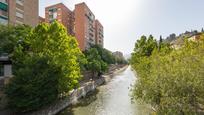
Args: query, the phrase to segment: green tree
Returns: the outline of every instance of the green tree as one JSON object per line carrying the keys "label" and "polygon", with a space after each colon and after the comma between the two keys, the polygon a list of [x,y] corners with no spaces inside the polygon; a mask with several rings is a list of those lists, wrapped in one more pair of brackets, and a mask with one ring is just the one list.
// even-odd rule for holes
{"label": "green tree", "polygon": [[92,76],[95,77],[97,75],[98,75],[99,72],[105,72],[107,69],[107,63],[106,63],[102,60],[100,55],[99,54],[97,49],[95,48],[90,48],[89,50],[85,52],[86,57],[88,62],[87,63],[86,67],[88,68],[86,69],[92,72]]}
{"label": "green tree", "polygon": [[58,77],[60,76],[61,72],[60,68],[58,67],[54,64],[48,63],[50,59],[46,57],[40,57],[36,55],[35,56],[29,57],[25,57],[23,63],[21,64],[25,66],[22,68],[18,68],[15,72],[15,77],[12,78],[9,85],[7,86],[6,91],[9,101],[9,107],[18,112],[24,112],[37,109],[53,102],[57,99],[58,95],[58,86],[59,82]]}
{"label": "green tree", "polygon": [[11,26],[6,26],[0,25],[0,42],[1,40],[0,45],[0,54],[2,53],[6,53],[11,54],[14,50],[14,49],[17,44],[18,43],[23,41],[26,42],[26,40],[25,40],[31,31],[31,27],[25,25]]}
{"label": "green tree", "polygon": [[83,55],[78,47],[78,45],[75,38],[67,34],[67,32],[63,25],[56,22],[49,25],[47,24],[41,24],[34,28],[31,32],[26,35],[24,39],[16,44],[12,53],[13,72],[14,76],[11,80],[7,87],[5,91],[7,95],[9,100],[9,104],[11,108],[19,112],[24,112],[37,109],[50,103],[57,99],[62,97],[66,95],[70,90],[78,86],[78,81],[81,77],[80,72],[79,57]]}
{"label": "green tree", "polygon": [[35,28],[31,37],[31,48],[33,52],[39,55],[44,55],[52,58],[51,62],[52,62],[61,67],[62,75],[59,79],[59,92],[62,93],[66,92],[72,89],[78,85],[78,81],[80,78],[80,67],[78,61],[78,57],[82,55],[83,55],[78,47],[78,45],[76,39],[70,35],[67,35],[67,30],[60,24],[56,22],[55,22],[50,25],[46,24],[41,24]]}
{"label": "green tree", "polygon": [[102,60],[108,64],[115,64],[116,62],[115,58],[112,53],[112,52],[104,48],[103,48],[99,45],[94,45],[93,48],[96,48],[98,52],[101,57]]}
{"label": "green tree", "polygon": [[[203,78],[204,74],[203,69],[204,71],[204,41],[200,40],[199,42],[190,42],[186,41],[185,45],[181,49],[177,50],[172,50],[168,44],[163,44],[160,50],[154,49],[150,56],[146,56],[136,52],[133,53],[131,61],[132,67],[136,70],[138,79],[134,87],[133,95],[135,99],[140,99],[154,107],[158,115],[182,115],[186,114],[193,115],[197,114],[203,109],[204,101],[203,97],[204,93],[204,87],[203,82],[204,84]],[[140,47],[137,47],[136,50],[140,49]],[[200,37],[203,38],[203,35]]]}

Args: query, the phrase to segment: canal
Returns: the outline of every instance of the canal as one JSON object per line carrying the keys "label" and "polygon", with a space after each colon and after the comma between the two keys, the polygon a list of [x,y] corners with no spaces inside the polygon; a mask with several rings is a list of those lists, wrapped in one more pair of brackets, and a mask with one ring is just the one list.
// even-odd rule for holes
{"label": "canal", "polygon": [[129,67],[124,71],[115,75],[111,81],[104,85],[99,87],[94,93],[83,99],[82,99],[78,105],[71,107],[67,108],[58,115],[149,115],[149,108],[147,105],[136,102],[133,103],[131,100],[131,88],[134,83],[136,79],[135,75],[134,74],[132,70],[131,72],[131,67]]}

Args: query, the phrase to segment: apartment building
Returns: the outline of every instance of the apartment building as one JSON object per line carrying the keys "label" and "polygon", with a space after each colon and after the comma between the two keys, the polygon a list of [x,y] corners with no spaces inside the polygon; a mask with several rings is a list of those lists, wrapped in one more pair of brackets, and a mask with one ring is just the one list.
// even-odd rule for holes
{"label": "apartment building", "polygon": [[90,46],[95,44],[95,16],[85,3],[84,2],[82,3],[77,4],[76,3],[74,12],[75,16],[75,37],[76,37],[79,44],[80,49],[83,51],[90,48]]}
{"label": "apartment building", "polygon": [[103,28],[102,24],[98,21],[100,20],[95,20],[95,38],[96,44],[97,44],[103,47],[104,46],[104,42],[103,39],[104,37],[103,32]]}
{"label": "apartment building", "polygon": [[45,18],[44,18],[40,16],[39,17],[39,23],[44,23],[45,22]]}
{"label": "apartment building", "polygon": [[12,25],[24,24],[29,25],[34,27],[35,26],[39,23],[38,20],[38,7],[39,1],[37,0],[0,0],[0,23],[5,25],[9,24]]}
{"label": "apartment building", "polygon": [[4,24],[4,25],[8,24],[8,1],[6,0],[0,0],[0,24]]}
{"label": "apartment building", "polygon": [[49,6],[45,8],[45,22],[47,23],[51,23],[56,20],[61,23],[66,27],[68,32],[70,35],[74,35],[74,16],[73,12],[64,5],[65,4],[60,3],[58,4],[54,4],[56,5]]}
{"label": "apartment building", "polygon": [[61,3],[46,7],[45,10],[45,22],[47,23],[51,23],[55,20],[56,20],[64,25],[67,29],[69,34],[70,34],[76,37],[77,40],[79,45],[79,48],[83,51],[90,48],[92,44],[93,45],[98,44],[102,46],[103,48],[103,37],[104,39],[103,32],[103,27],[99,20],[95,20],[95,16],[93,13],[84,2],[82,3],[76,4],[75,7],[74,11],[72,11],[68,8],[62,3]]}

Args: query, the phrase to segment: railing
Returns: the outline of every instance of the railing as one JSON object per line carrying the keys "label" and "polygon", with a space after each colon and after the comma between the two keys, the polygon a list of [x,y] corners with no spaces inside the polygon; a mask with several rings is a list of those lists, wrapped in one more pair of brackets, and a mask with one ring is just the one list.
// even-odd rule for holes
{"label": "railing", "polygon": [[6,18],[8,18],[8,12],[1,10],[0,11],[0,16],[2,16]]}

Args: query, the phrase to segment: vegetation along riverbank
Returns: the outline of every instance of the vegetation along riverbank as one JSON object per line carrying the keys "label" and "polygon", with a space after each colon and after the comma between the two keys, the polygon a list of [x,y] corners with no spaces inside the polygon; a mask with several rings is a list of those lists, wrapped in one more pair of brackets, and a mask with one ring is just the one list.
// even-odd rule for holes
{"label": "vegetation along riverbank", "polygon": [[134,87],[133,95],[134,99],[143,101],[146,103],[151,105],[156,114],[161,115],[185,115],[189,114],[191,115],[195,115],[203,114],[204,106],[204,98],[203,100],[204,90],[203,80],[204,74],[204,35],[202,32],[190,37],[184,37],[175,39],[178,41],[184,41],[179,44],[171,44],[162,40],[162,39],[158,42],[150,35],[149,37],[143,36],[136,42],[134,51],[132,54],[131,61],[130,61],[133,68],[137,74],[137,81]]}

